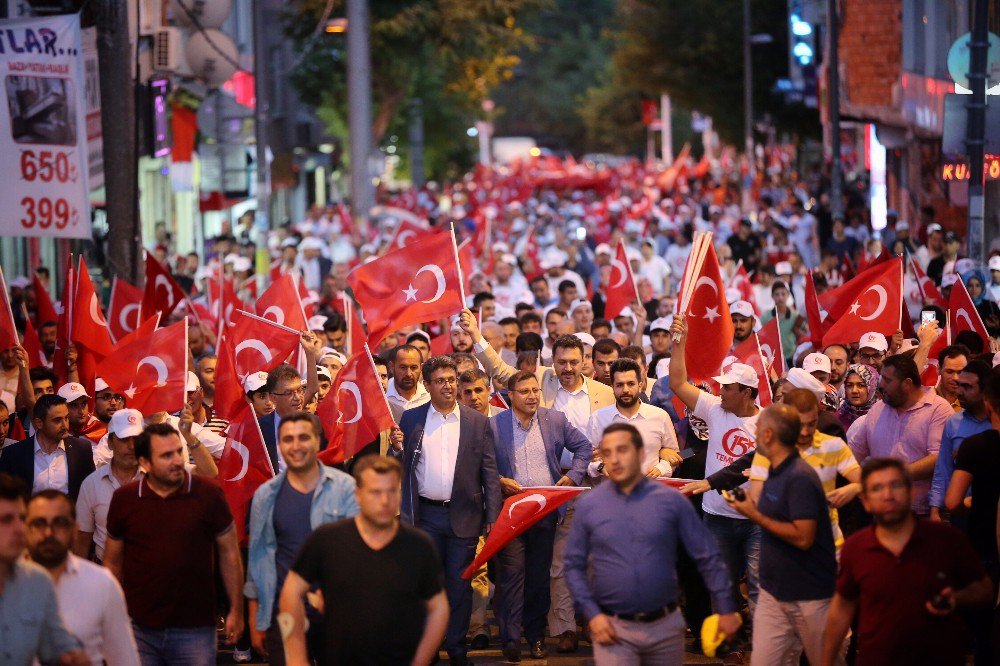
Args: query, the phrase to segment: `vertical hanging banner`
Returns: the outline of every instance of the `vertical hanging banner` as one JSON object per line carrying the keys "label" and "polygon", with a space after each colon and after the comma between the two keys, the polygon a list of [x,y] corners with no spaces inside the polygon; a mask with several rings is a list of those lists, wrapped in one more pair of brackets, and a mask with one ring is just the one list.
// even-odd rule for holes
{"label": "vertical hanging banner", "polygon": [[30,236],[90,238],[91,230],[88,196],[88,141],[84,67],[79,16],[75,14],[0,21],[0,73],[6,103],[0,105],[0,182],[6,184],[0,190],[0,236]]}

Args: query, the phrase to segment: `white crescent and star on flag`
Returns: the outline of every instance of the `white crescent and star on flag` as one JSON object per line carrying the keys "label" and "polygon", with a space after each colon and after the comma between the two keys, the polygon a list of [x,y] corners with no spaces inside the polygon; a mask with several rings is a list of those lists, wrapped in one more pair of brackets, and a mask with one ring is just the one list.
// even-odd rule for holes
{"label": "white crescent and star on flag", "polygon": [[[423,303],[432,303],[440,299],[444,294],[446,290],[446,282],[444,274],[440,266],[433,264],[428,264],[421,267],[414,275],[415,280],[422,272],[429,272],[436,278],[436,290],[434,294],[431,298],[419,301]],[[411,281],[407,289],[401,290],[406,296],[406,301],[417,301],[417,290]]]}
{"label": "white crescent and star on flag", "polygon": [[[856,302],[851,305],[850,310],[851,314],[857,316],[862,320],[869,321],[876,319],[883,313],[888,303],[888,295],[884,287],[880,285],[873,285],[863,292]],[[878,305],[870,314],[866,315],[859,314],[861,303],[861,299],[869,292],[874,292],[878,297]]]}

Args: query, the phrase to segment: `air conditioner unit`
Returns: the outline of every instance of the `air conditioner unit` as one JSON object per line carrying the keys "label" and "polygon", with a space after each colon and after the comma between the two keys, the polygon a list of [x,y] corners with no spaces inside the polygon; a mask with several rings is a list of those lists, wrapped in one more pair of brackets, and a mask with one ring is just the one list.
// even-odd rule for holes
{"label": "air conditioner unit", "polygon": [[163,5],[162,0],[141,0],[138,4],[139,10],[139,23],[140,35],[146,37],[155,36],[163,23]]}
{"label": "air conditioner unit", "polygon": [[171,27],[161,27],[156,31],[155,36],[153,55],[153,70],[160,72],[175,72],[180,68],[183,39],[181,30]]}

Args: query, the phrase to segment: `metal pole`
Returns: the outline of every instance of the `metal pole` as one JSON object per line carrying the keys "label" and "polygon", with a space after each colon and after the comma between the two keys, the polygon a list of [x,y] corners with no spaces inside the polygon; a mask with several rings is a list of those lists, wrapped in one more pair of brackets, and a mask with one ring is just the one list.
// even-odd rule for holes
{"label": "metal pole", "polygon": [[120,277],[136,285],[141,280],[141,229],[139,225],[138,174],[138,146],[136,105],[138,92],[132,75],[133,53],[129,40],[129,14],[126,0],[96,0],[92,6],[97,32],[101,102],[101,118],[104,141],[104,162],[107,218],[109,230],[107,260],[109,277]]}
{"label": "metal pole", "polygon": [[369,38],[369,8],[367,0],[347,0],[347,17],[348,21],[347,42],[348,61],[347,65],[351,174],[351,189],[352,211],[356,221],[367,220],[369,212],[374,204],[374,188],[369,170],[369,161],[371,156],[372,134],[371,72]]}
{"label": "metal pole", "polygon": [[843,219],[844,215],[842,200],[842,176],[839,95],[840,91],[839,68],[839,14],[837,0],[829,0],[828,9],[828,28],[829,56],[827,66],[829,105],[828,111],[831,130],[831,150],[832,154],[830,196],[830,207],[832,220]]}
{"label": "metal pole", "polygon": [[984,184],[983,177],[986,95],[986,68],[989,44],[987,27],[988,17],[988,0],[975,0],[973,23],[970,42],[970,69],[968,77],[972,92],[967,102],[967,110],[968,116],[966,145],[969,162],[970,179],[968,193],[968,256],[977,262],[984,262]]}
{"label": "metal pole", "polygon": [[743,0],[743,50],[744,72],[744,147],[748,163],[748,171],[743,194],[743,205],[745,211],[749,211],[751,204],[751,188],[755,175],[755,161],[753,137],[753,92],[752,85],[753,79],[751,45],[751,13],[750,0]]}
{"label": "metal pole", "polygon": [[670,95],[664,92],[661,96],[661,132],[663,163],[668,166],[673,163],[672,136],[672,129],[671,120],[672,112]]}
{"label": "metal pole", "polygon": [[414,188],[419,188],[423,186],[425,181],[424,160],[424,130],[422,108],[422,99],[415,98],[411,100],[410,111],[409,133],[410,151],[411,181]]}
{"label": "metal pole", "polygon": [[[270,170],[267,156],[268,148],[269,88],[268,55],[266,33],[265,0],[254,0],[253,30],[255,102],[255,126],[256,198],[257,206],[254,218],[257,251],[256,264],[257,275],[265,275],[269,268],[269,259],[267,237],[270,227],[270,201],[271,185]],[[221,174],[224,183],[224,169]],[[220,159],[220,168],[224,163]]]}

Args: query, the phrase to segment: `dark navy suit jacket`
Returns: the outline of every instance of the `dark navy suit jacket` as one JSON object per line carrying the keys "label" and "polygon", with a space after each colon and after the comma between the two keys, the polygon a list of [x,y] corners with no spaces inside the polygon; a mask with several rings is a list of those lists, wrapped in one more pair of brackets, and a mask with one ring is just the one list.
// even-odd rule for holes
{"label": "dark navy suit jacket", "polygon": [[[571,469],[565,474],[577,485],[581,484],[592,456],[592,445],[589,439],[569,422],[562,412],[538,406],[536,415],[545,449],[548,466],[554,483],[564,476],[559,462],[564,449],[568,449],[574,455]],[[490,422],[494,435],[498,470],[501,477],[514,479],[514,467],[511,459],[513,454],[513,409],[508,409],[490,418]]]}
{"label": "dark navy suit jacket", "polygon": [[[63,440],[65,444],[69,495],[75,502],[83,480],[95,470],[93,458],[93,444],[85,438],[67,437]],[[35,437],[32,436],[3,448],[0,454],[0,472],[10,474],[21,479],[27,484],[29,492],[32,488],[34,479],[34,457]]]}
{"label": "dark navy suit jacket", "polygon": [[[451,526],[457,537],[466,538],[477,537],[482,533],[484,522],[494,523],[499,515],[502,503],[492,432],[487,417],[477,411],[460,404],[460,436],[449,510]],[[425,423],[431,404],[427,403],[404,412],[399,424],[404,436],[404,448],[401,454],[393,454],[401,458],[403,470],[401,518],[416,525],[419,518],[419,490],[416,475],[417,463],[422,452]]]}

